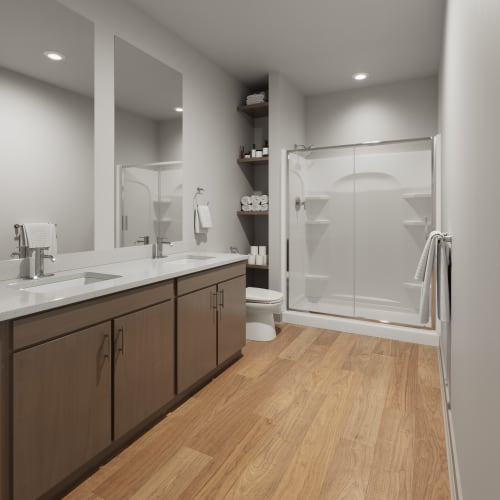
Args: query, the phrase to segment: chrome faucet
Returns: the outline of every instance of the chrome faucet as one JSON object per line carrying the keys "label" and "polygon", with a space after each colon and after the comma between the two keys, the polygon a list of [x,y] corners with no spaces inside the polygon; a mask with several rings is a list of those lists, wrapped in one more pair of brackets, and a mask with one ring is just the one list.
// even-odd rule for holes
{"label": "chrome faucet", "polygon": [[56,261],[54,256],[44,253],[47,248],[33,248],[34,253],[35,267],[34,274],[30,275],[29,279],[38,279],[44,277],[53,276],[53,273],[45,273],[44,268],[44,263],[45,259],[50,259],[52,263]]}
{"label": "chrome faucet", "polygon": [[163,255],[163,244],[168,244],[171,248],[174,244],[175,243],[169,241],[162,237],[158,236],[156,240],[156,245],[153,245],[153,258],[162,258],[167,257]]}

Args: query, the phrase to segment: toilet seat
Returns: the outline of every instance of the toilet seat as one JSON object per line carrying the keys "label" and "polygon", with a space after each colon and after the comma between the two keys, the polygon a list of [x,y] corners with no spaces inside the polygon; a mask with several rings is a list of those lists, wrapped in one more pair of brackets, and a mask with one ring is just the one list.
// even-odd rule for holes
{"label": "toilet seat", "polygon": [[274,304],[278,304],[282,302],[283,298],[283,294],[277,291],[260,288],[250,287],[246,287],[246,302],[249,303]]}

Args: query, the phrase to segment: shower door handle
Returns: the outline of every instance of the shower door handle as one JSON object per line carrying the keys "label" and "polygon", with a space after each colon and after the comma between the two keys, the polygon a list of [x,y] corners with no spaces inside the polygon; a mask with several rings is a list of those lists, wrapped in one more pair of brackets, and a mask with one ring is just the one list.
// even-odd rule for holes
{"label": "shower door handle", "polygon": [[296,211],[299,211],[301,207],[302,206],[303,206],[305,210],[306,204],[306,202],[305,201],[301,201],[300,197],[296,197],[295,202],[295,207]]}

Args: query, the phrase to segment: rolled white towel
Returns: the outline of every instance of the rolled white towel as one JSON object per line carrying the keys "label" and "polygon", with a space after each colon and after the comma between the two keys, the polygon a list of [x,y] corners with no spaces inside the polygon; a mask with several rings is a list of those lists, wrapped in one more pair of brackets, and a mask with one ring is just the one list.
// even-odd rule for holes
{"label": "rolled white towel", "polygon": [[251,203],[254,204],[260,204],[260,196],[258,195],[252,195],[251,198]]}
{"label": "rolled white towel", "polygon": [[260,196],[260,203],[263,204],[267,204],[269,199],[268,200],[268,195],[265,194]]}
{"label": "rolled white towel", "polygon": [[251,211],[252,209],[252,205],[250,204],[242,204],[242,211],[247,212],[247,211]]}
{"label": "rolled white towel", "polygon": [[252,200],[250,196],[243,196],[241,199],[241,204],[244,205],[250,205],[252,202]]}
{"label": "rolled white towel", "polygon": [[269,207],[270,206],[266,203],[262,203],[264,204],[260,204],[259,209],[261,211],[268,211]]}
{"label": "rolled white towel", "polygon": [[258,203],[252,203],[251,208],[252,211],[258,211],[260,210],[260,206],[262,206]]}

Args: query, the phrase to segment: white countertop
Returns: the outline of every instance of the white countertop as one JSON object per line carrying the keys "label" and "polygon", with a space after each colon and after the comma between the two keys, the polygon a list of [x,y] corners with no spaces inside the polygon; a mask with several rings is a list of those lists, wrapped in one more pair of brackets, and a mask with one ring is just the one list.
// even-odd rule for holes
{"label": "white countertop", "polygon": [[[0,281],[0,322],[55,308],[111,294],[205,270],[247,260],[247,256],[238,254],[188,252],[184,254],[177,254],[161,259],[143,259],[77,269],[56,273],[56,278],[89,272],[116,275],[121,277],[55,291],[34,293],[28,289],[23,290],[19,288],[28,287],[34,284],[34,280],[19,280]],[[209,259],[184,263],[175,261],[190,255],[211,257]],[[40,285],[54,280],[54,278],[43,278],[35,282]]]}

